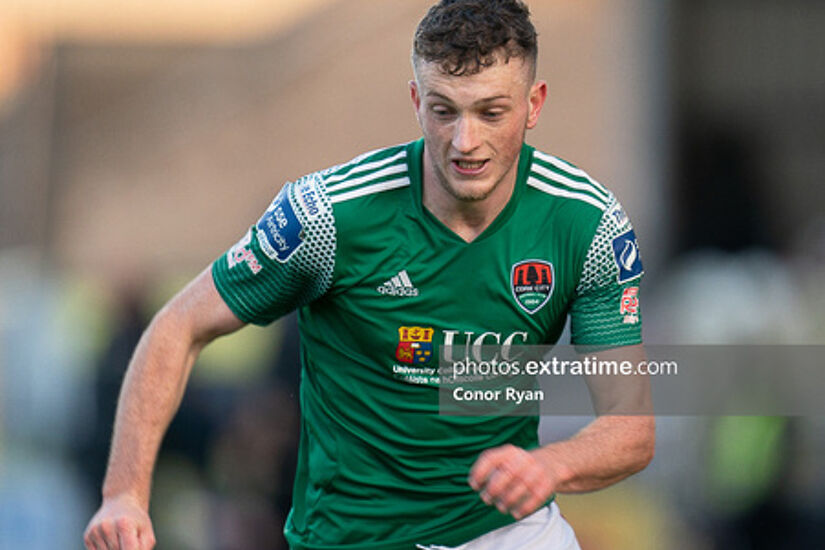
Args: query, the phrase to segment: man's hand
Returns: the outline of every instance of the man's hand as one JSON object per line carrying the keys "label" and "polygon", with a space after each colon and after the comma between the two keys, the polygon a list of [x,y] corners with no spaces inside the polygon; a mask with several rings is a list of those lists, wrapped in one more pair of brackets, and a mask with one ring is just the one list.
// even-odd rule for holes
{"label": "man's hand", "polygon": [[518,520],[532,513],[548,500],[554,491],[556,484],[553,479],[553,472],[540,462],[540,455],[512,445],[505,445],[482,452],[472,468],[468,480],[472,488],[478,492],[486,504],[496,506],[500,512],[511,515]]}
{"label": "man's hand", "polygon": [[91,520],[84,534],[85,547],[89,550],[151,550],[155,545],[155,538],[150,519],[146,511],[135,498],[128,494],[105,499],[99,510]]}

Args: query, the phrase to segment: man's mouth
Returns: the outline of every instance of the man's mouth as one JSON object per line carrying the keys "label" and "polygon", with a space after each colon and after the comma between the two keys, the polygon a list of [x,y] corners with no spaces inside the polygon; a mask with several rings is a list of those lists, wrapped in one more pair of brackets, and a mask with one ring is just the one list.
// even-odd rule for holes
{"label": "man's mouth", "polygon": [[479,172],[486,166],[487,160],[469,160],[457,159],[452,161],[454,166],[460,173],[469,174],[473,174]]}

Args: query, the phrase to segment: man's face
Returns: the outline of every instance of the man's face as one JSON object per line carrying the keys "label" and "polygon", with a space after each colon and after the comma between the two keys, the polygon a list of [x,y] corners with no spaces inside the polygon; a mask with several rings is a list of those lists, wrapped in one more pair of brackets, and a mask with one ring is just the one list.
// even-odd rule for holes
{"label": "man's face", "polygon": [[521,58],[511,58],[507,64],[501,61],[473,75],[453,76],[443,72],[437,64],[419,61],[416,70],[417,80],[410,83],[412,98],[425,141],[424,173],[426,186],[436,184],[453,199],[462,202],[484,201],[498,190],[506,189],[508,198],[517,173],[517,162],[524,139],[526,129],[534,127],[546,95],[546,85],[543,81],[532,85],[530,69]]}

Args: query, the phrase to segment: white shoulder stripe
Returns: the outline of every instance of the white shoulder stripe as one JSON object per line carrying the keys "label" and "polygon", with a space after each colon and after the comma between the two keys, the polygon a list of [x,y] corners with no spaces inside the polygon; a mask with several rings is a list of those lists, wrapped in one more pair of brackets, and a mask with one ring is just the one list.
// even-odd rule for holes
{"label": "white shoulder stripe", "polygon": [[341,174],[332,175],[324,179],[328,187],[331,185],[344,180],[356,174],[366,171],[377,169],[392,163],[398,160],[406,157],[406,150],[402,150],[402,151],[390,157],[376,161],[364,164],[357,164],[355,160],[349,164],[353,165],[345,172]]}
{"label": "white shoulder stripe", "polygon": [[577,176],[588,179],[590,181],[605,194],[609,193],[605,187],[582,170],[558,158],[541,152],[536,150],[533,156],[560,169]]}
{"label": "white shoulder stripe", "polygon": [[545,177],[546,178],[556,181],[574,189],[578,189],[589,193],[593,193],[598,198],[606,202],[610,200],[610,196],[602,192],[596,187],[587,183],[583,183],[579,181],[572,180],[545,168],[546,167],[533,164],[532,171]]}
{"label": "white shoulder stripe", "polygon": [[528,177],[527,184],[539,190],[551,195],[579,200],[590,204],[603,212],[607,208],[605,204],[591,196],[586,194],[574,192],[558,188],[543,182],[533,177]]}
{"label": "white shoulder stripe", "polygon": [[360,162],[369,157],[388,150],[399,147],[405,150],[408,143],[402,143],[397,145],[385,147],[378,148],[359,155],[348,162],[343,164],[342,166],[350,164],[356,164]]}
{"label": "white shoulder stripe", "polygon": [[411,181],[406,176],[402,178],[390,180],[367,186],[347,192],[336,195],[330,196],[331,203],[336,203],[367,195],[398,188],[409,186]]}
{"label": "white shoulder stripe", "polygon": [[605,201],[609,201],[609,195],[603,192],[597,187],[591,184],[575,181],[552,171],[538,164],[533,164],[531,171],[539,174],[547,178],[563,184],[568,187],[592,193],[597,197]]}
{"label": "white shoulder stripe", "polygon": [[328,193],[336,193],[341,190],[357,186],[364,183],[378,179],[383,177],[407,172],[407,166],[406,163],[403,164],[392,165],[380,170],[365,175],[357,178],[347,180],[339,183],[333,187],[330,187],[327,183],[327,189]]}

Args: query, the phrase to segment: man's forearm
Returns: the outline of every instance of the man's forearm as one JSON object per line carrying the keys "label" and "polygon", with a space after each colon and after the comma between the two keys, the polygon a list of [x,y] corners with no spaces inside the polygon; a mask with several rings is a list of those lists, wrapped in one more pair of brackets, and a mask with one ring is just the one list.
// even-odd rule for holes
{"label": "man's forearm", "polygon": [[564,493],[587,492],[607,487],[643,469],[652,460],[655,443],[655,421],[653,416],[600,416],[569,440],[551,443],[533,452],[536,457],[542,464],[547,472],[551,472],[555,486],[555,491]]}
{"label": "man's forearm", "polygon": [[[587,384],[599,416],[572,438],[529,451],[510,445],[490,449],[481,454],[471,470],[468,481],[487,504],[494,504],[504,513],[508,512],[518,519],[533,511],[555,492],[587,492],[607,487],[643,469],[652,459],[655,446],[655,421],[652,412],[649,378],[640,376],[619,377],[601,376],[588,377]],[[645,358],[644,349],[640,344],[600,351],[598,357],[604,360],[628,360],[637,363]]]}
{"label": "man's forearm", "polygon": [[152,548],[156,542],[148,512],[152,473],[162,438],[180,404],[191,369],[200,350],[216,337],[239,329],[245,324],[233,314],[218,293],[209,270],[203,271],[159,312],[141,338],[126,373],[118,405],[111,452],[103,492],[103,502],[84,532],[84,542],[89,550]]}
{"label": "man's forearm", "polygon": [[600,489],[615,483],[644,468],[653,459],[655,420],[652,416],[601,416],[572,438],[529,451],[513,445],[505,445],[488,450],[481,454],[471,470],[468,481],[486,503],[495,506],[503,513],[509,513],[519,520],[538,508],[555,492],[583,492]]}
{"label": "man's forearm", "polygon": [[156,316],[141,338],[128,368],[121,391],[117,411],[111,452],[106,476],[103,487],[103,498],[124,494],[133,495],[144,509],[148,508],[152,473],[158,450],[164,434],[181,401],[189,374],[196,357],[202,346],[193,341],[191,332],[174,309],[167,308]]}

